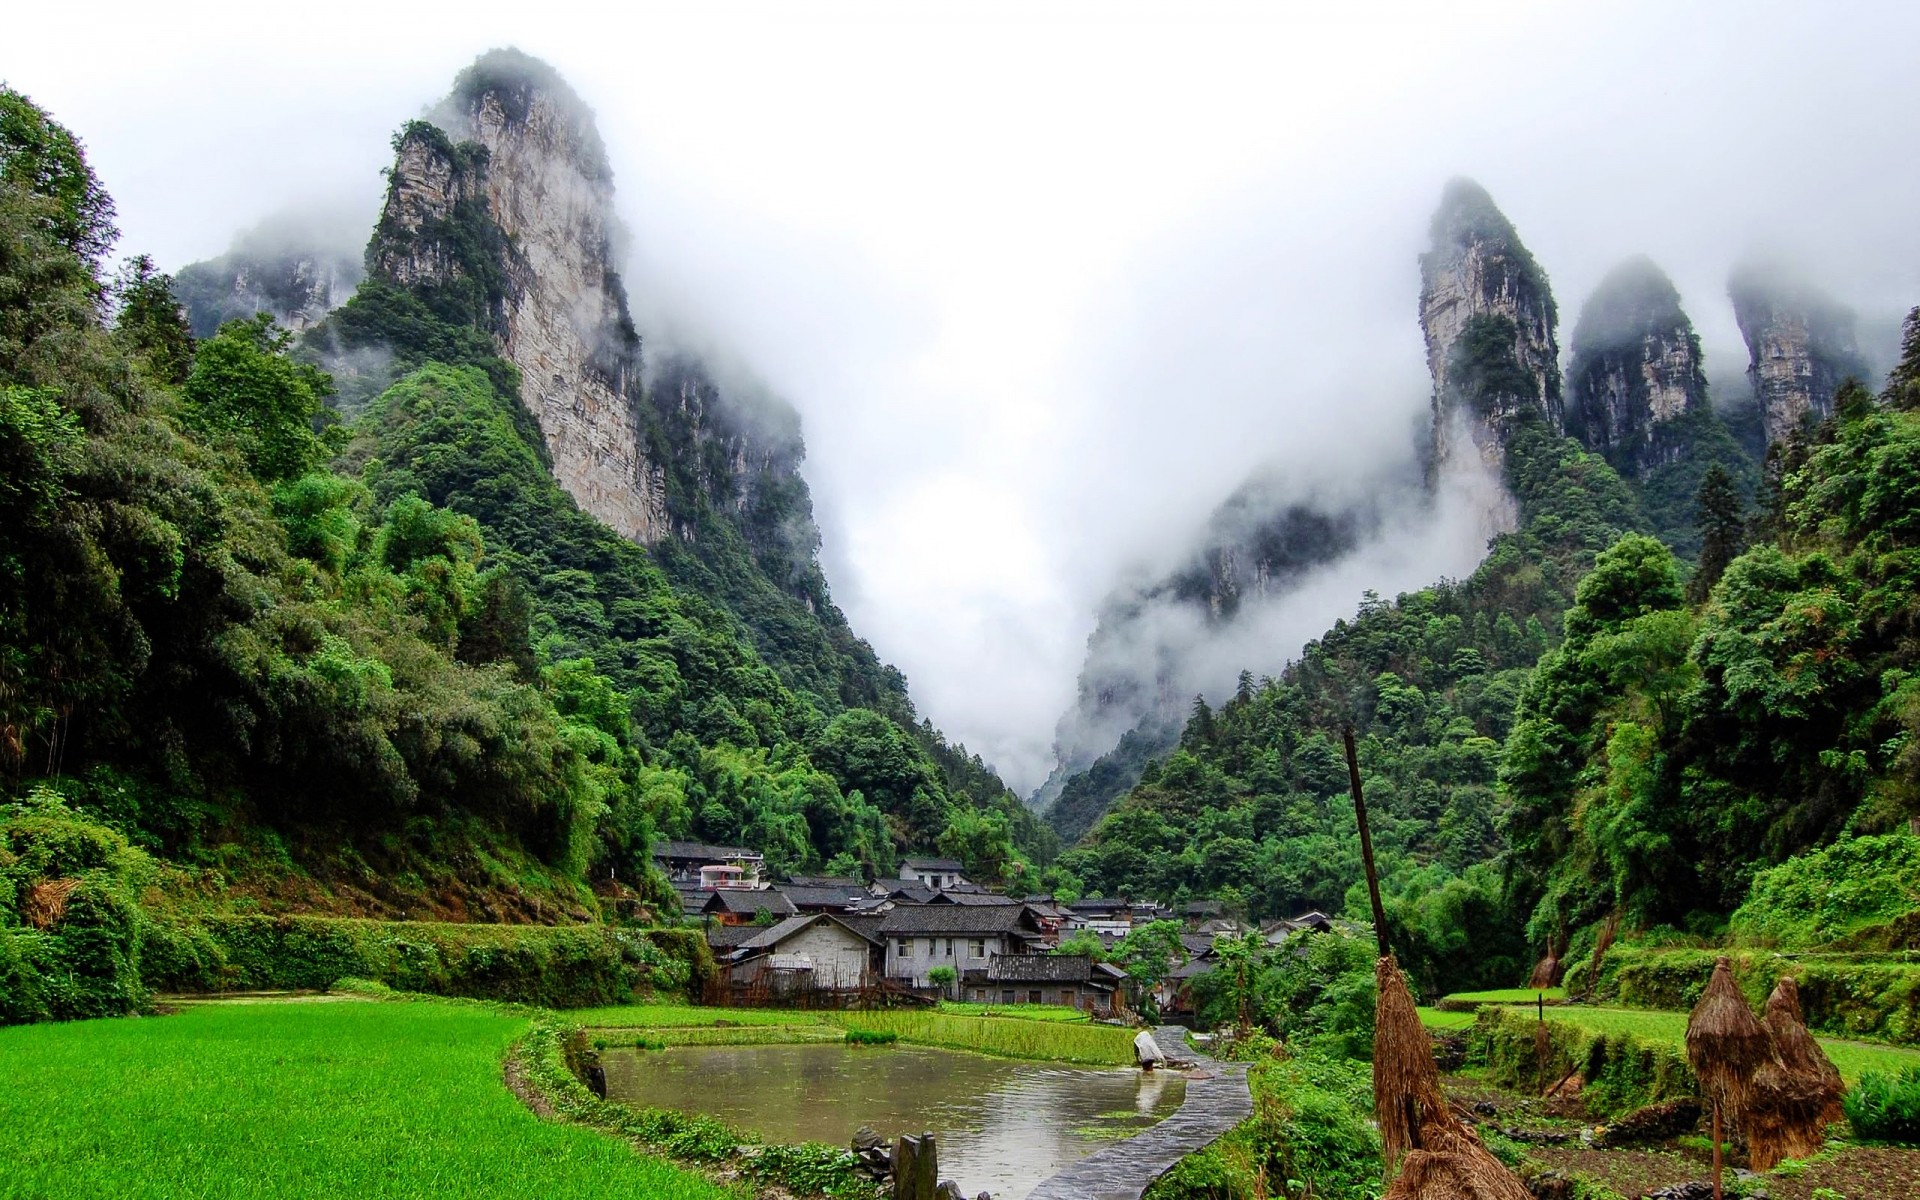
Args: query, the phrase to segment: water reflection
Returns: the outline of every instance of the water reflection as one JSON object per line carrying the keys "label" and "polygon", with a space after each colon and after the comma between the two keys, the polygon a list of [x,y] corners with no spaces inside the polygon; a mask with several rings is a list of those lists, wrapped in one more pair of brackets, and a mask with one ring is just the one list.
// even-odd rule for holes
{"label": "water reflection", "polygon": [[939,1136],[940,1177],[954,1179],[970,1197],[985,1189],[998,1200],[1018,1200],[1040,1181],[1119,1136],[1140,1130],[1180,1108],[1185,1082],[1179,1075],[1022,1062],[920,1047],[852,1047],[841,1044],[687,1047],[646,1052],[610,1047],[602,1053],[610,1100],[712,1115],[773,1142],[817,1141],[845,1147],[859,1125],[870,1125],[884,1136],[931,1130]]}

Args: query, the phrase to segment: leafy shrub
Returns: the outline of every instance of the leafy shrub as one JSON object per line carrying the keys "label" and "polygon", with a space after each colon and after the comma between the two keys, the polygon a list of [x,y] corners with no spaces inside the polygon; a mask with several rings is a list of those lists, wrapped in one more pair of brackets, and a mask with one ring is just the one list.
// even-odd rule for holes
{"label": "leafy shrub", "polygon": [[623,1003],[654,991],[682,991],[693,977],[712,967],[704,945],[676,930],[644,931],[592,925],[551,927],[379,921],[317,917],[216,916],[190,921],[163,920],[151,926],[148,983],[171,991],[249,988],[326,988],[346,977],[368,978],[400,990],[513,1001],[559,1007]]}
{"label": "leafy shrub", "polygon": [[1897,926],[1920,906],[1920,837],[1900,833],[1874,837],[1844,838],[1827,847],[1797,856],[1757,874],[1747,901],[1732,915],[1732,931],[1744,941],[1790,949],[1811,949],[1839,942],[1883,941],[1888,926]]}
{"label": "leafy shrub", "polygon": [[1269,1059],[1249,1071],[1255,1115],[1209,1147],[1182,1160],[1146,1192],[1150,1200],[1251,1200],[1255,1197],[1305,1194],[1332,1200],[1365,1200],[1377,1193],[1381,1167],[1379,1139],[1370,1124],[1372,1101],[1370,1070],[1365,1062],[1309,1055]]}
{"label": "leafy shrub", "polygon": [[153,862],[118,833],[75,816],[52,791],[36,790],[24,803],[0,806],[0,1023],[122,1015],[141,1010],[149,999],[141,977],[141,950],[146,921],[135,897],[153,874]]}
{"label": "leafy shrub", "polygon": [[1920,1067],[1908,1067],[1896,1076],[1874,1071],[1865,1071],[1859,1083],[1843,1097],[1843,1108],[1857,1135],[1864,1139],[1920,1146]]}
{"label": "leafy shrub", "polygon": [[1548,1021],[1549,1043],[1544,1066],[1537,1050],[1534,1014],[1491,1006],[1482,1008],[1469,1032],[1469,1062],[1484,1069],[1490,1080],[1510,1086],[1534,1088],[1578,1072],[1586,1081],[1585,1099],[1596,1114],[1605,1116],[1697,1093],[1697,1084],[1679,1048],[1626,1033],[1603,1033],[1560,1021]]}

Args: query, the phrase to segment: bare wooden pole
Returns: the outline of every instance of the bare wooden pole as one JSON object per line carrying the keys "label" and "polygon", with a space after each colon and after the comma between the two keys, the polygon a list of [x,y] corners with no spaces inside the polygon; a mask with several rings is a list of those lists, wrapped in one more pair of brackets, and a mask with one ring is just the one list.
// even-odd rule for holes
{"label": "bare wooden pole", "polygon": [[1712,1120],[1713,1148],[1712,1162],[1713,1176],[1713,1200],[1723,1200],[1722,1183],[1722,1109],[1720,1100],[1716,1098],[1713,1104]]}
{"label": "bare wooden pole", "polygon": [[1365,875],[1368,886],[1380,958],[1391,955],[1387,927],[1381,897],[1357,758],[1357,754],[1352,726],[1343,726],[1343,739],[1351,792],[1354,804],[1362,852]]}

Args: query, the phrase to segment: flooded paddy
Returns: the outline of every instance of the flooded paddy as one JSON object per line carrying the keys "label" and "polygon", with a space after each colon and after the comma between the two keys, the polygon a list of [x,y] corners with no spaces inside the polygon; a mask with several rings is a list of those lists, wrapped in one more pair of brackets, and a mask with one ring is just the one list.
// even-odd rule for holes
{"label": "flooded paddy", "polygon": [[1114,1140],[1138,1132],[1180,1109],[1186,1081],[1176,1073],[1090,1068],[992,1058],[961,1052],[914,1046],[864,1047],[836,1044],[694,1046],[645,1051],[610,1046],[601,1053],[610,1101],[710,1115],[772,1142],[816,1141],[844,1147],[862,1124],[886,1137],[931,1130],[939,1137],[940,1178],[955,1180],[969,1197],[988,1190],[998,1200],[1020,1200],[1037,1183]]}

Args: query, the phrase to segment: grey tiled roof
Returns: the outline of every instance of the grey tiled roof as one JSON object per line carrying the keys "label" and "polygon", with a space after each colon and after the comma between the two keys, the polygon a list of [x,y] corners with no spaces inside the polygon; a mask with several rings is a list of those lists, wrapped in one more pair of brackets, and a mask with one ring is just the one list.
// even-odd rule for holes
{"label": "grey tiled roof", "polygon": [[759,853],[743,847],[723,846],[693,842],[669,841],[655,844],[652,849],[652,857],[658,859],[709,859],[719,862],[738,858],[757,859],[761,857]]}
{"label": "grey tiled roof", "polygon": [[1097,974],[1092,959],[1083,955],[1015,955],[995,955],[989,959],[986,968],[968,971],[968,980],[992,983],[1096,983],[1109,986],[1113,980],[1103,972]]}
{"label": "grey tiled roof", "polygon": [[725,912],[737,914],[755,914],[768,910],[778,916],[791,916],[798,910],[784,895],[770,889],[720,889],[714,891],[702,910],[706,912]]}
{"label": "grey tiled roof", "polygon": [[762,931],[753,926],[732,926],[715,924],[706,929],[706,939],[710,947],[717,951],[730,951],[737,948],[750,938]]}
{"label": "grey tiled roof", "polygon": [[775,884],[774,889],[787,897],[796,908],[845,908],[870,895],[863,888],[857,887],[806,886],[791,884]]}
{"label": "grey tiled roof", "polygon": [[903,866],[911,869],[947,872],[959,872],[963,870],[963,864],[956,860],[944,858],[909,857],[903,860]]}
{"label": "grey tiled roof", "polygon": [[885,914],[878,931],[885,936],[908,936],[928,934],[977,934],[1035,932],[1036,926],[1025,905],[901,904]]}

